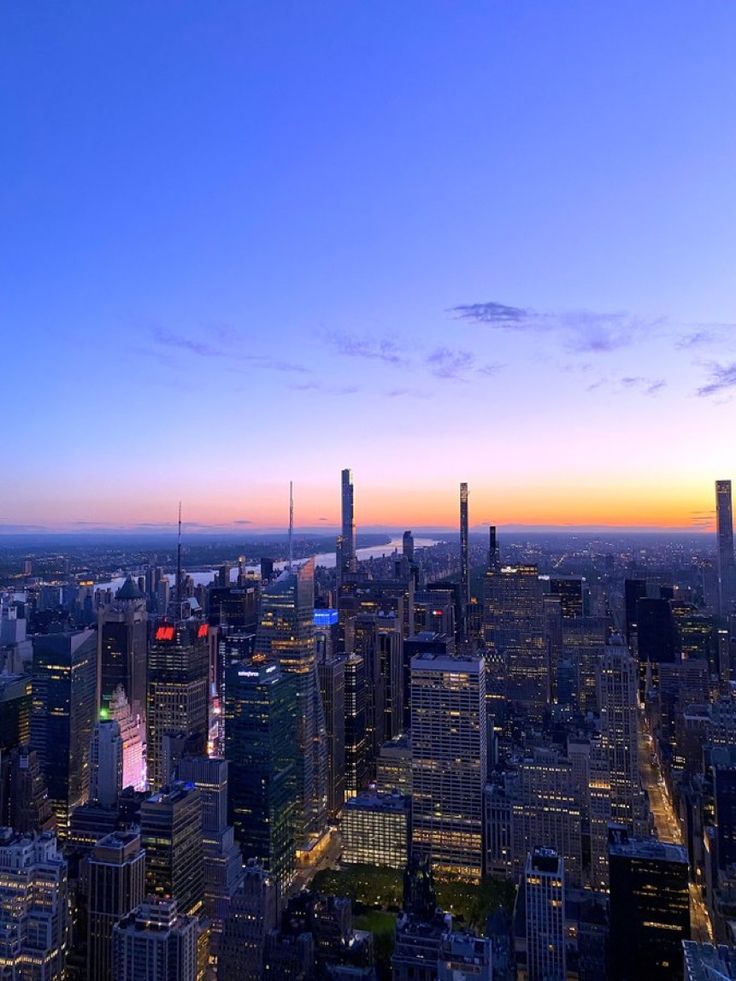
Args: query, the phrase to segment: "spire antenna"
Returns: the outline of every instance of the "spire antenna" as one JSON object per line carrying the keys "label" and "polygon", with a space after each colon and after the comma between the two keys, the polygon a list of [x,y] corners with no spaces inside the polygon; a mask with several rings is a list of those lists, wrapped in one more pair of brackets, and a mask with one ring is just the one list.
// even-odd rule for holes
{"label": "spire antenna", "polygon": [[182,603],[182,571],[181,566],[182,512],[182,504],[179,500],[178,511],[178,526],[177,549],[177,561],[176,584],[176,596],[178,605]]}
{"label": "spire antenna", "polygon": [[289,522],[288,545],[288,568],[291,572],[293,561],[293,523],[294,519],[293,502],[293,481],[290,481],[289,488]]}

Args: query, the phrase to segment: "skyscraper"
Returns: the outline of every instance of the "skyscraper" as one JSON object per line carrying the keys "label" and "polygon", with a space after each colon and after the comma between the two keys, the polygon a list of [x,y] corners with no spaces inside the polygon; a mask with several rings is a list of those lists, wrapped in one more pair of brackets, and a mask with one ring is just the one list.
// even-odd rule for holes
{"label": "skyscraper", "polygon": [[535,721],[541,720],[550,700],[550,664],[542,587],[536,565],[502,566],[487,573],[484,588],[484,636],[487,646],[487,659],[503,658],[507,666],[506,694],[508,699]]}
{"label": "skyscraper", "polygon": [[245,859],[258,859],[284,887],[289,883],[293,874],[295,859],[295,823],[298,804],[298,709],[296,677],[283,671],[278,663],[244,661],[229,666],[226,674],[225,729],[225,754],[229,764],[229,797],[230,819]]}
{"label": "skyscraper", "polygon": [[345,576],[355,572],[357,567],[356,546],[356,536],[354,514],[354,488],[351,471],[345,468],[341,473],[341,532],[337,544],[337,562],[338,584]]}
{"label": "skyscraper", "polygon": [[345,752],[345,683],[346,655],[336,654],[324,649],[318,656],[318,674],[325,715],[328,767],[328,807],[330,814],[336,814],[341,808],[345,799],[346,781]]}
{"label": "skyscraper", "polygon": [[611,970],[608,976],[633,981],[682,978],[683,955],[682,941],[690,939],[690,923],[687,850],[681,846],[648,839],[611,844],[609,852],[610,870],[610,934]]}
{"label": "skyscraper", "polygon": [[468,493],[468,485],[464,481],[460,486],[460,566],[461,588],[462,624],[461,636],[467,640],[467,629],[468,609],[470,602],[469,555]]}
{"label": "skyscraper", "polygon": [[225,981],[260,981],[263,976],[266,935],[277,928],[279,907],[279,887],[275,876],[252,860],[245,865],[243,880],[232,901],[224,928],[218,964],[218,977]]}
{"label": "skyscraper", "polygon": [[719,607],[721,615],[725,616],[733,611],[733,605],[736,598],[736,561],[734,553],[732,498],[732,485],[730,480],[718,480],[715,485],[716,493],[717,551],[717,561],[719,592]]}
{"label": "skyscraper", "polygon": [[314,559],[310,559],[297,568],[287,568],[274,581],[263,587],[261,615],[256,641],[256,653],[265,656],[267,661],[279,664],[285,674],[294,676],[296,684],[299,751],[297,758],[297,783],[298,809],[296,817],[297,848],[321,835],[326,826],[328,766],[324,712],[317,671],[314,629]]}
{"label": "skyscraper", "polygon": [[414,562],[414,538],[410,529],[403,532],[402,545],[402,553],[410,564]]}
{"label": "skyscraper", "polygon": [[551,848],[535,848],[528,856],[520,892],[523,896],[525,919],[526,951],[526,965],[517,975],[520,981],[566,981],[565,920],[565,881],[564,860]]}
{"label": "skyscraper", "polygon": [[147,719],[148,738],[147,742],[148,780],[151,789],[156,790],[165,785],[172,777],[179,759],[187,752],[194,754],[205,752],[208,735],[208,683],[209,661],[207,634],[208,626],[192,620],[176,623],[163,623],[156,629],[148,660]]}
{"label": "skyscraper", "polygon": [[143,755],[143,727],[139,716],[133,714],[122,686],[118,686],[114,692],[109,704],[109,717],[117,723],[120,729],[123,751],[123,767],[122,784],[123,788],[132,786],[136,790],[142,790],[145,786],[146,776]]}
{"label": "skyscraper", "polygon": [[116,805],[118,795],[123,786],[123,744],[119,724],[113,719],[104,719],[97,722],[94,727],[91,745],[90,776],[90,799],[104,807],[112,807]]}
{"label": "skyscraper", "polygon": [[67,833],[69,816],[72,809],[88,800],[90,781],[90,748],[95,715],[97,672],[96,667],[97,643],[93,629],[76,632],[35,636],[33,644],[33,695],[31,729],[31,745],[36,752],[47,783],[49,797],[57,822],[57,832],[62,839]]}
{"label": "skyscraper", "polygon": [[49,981],[64,977],[66,960],[71,937],[71,926],[67,863],[58,849],[56,835],[49,832],[38,835],[22,835],[3,827],[0,831],[0,971],[3,977]]}
{"label": "skyscraper", "polygon": [[602,744],[610,776],[610,796],[613,820],[631,827],[637,816],[637,802],[640,796],[637,682],[637,664],[620,638],[615,641],[608,645],[599,663],[598,687],[601,724]]}
{"label": "skyscraper", "polygon": [[202,799],[198,788],[175,782],[143,801],[140,814],[141,838],[146,854],[146,877],[147,893],[163,899],[175,899],[185,915],[196,915],[202,910],[204,898],[204,861],[202,827]]}
{"label": "skyscraper", "polygon": [[349,654],[345,663],[345,754],[346,792],[348,796],[354,795],[364,788],[368,779],[368,748],[366,706],[366,670],[364,658],[356,654]]}
{"label": "skyscraper", "polygon": [[411,663],[412,806],[412,846],[419,855],[428,856],[438,877],[456,876],[469,881],[480,881],[483,868],[483,792],[487,771],[485,664],[482,658],[475,656],[450,657],[446,655],[425,654],[415,656]]}
{"label": "skyscraper", "polygon": [[87,903],[87,976],[90,981],[108,981],[113,978],[112,961],[113,928],[115,923],[142,903],[145,895],[145,855],[141,848],[141,838],[136,832],[115,832],[100,839],[94,847],[87,863],[88,898]]}
{"label": "skyscraper", "polygon": [[100,607],[98,614],[98,697],[100,705],[107,707],[117,687],[121,685],[134,713],[145,713],[147,634],[147,615],[145,598],[129,575],[117,593],[114,602]]}
{"label": "skyscraper", "polygon": [[196,981],[198,974],[198,949],[199,927],[196,917],[180,915],[175,899],[149,899],[115,925],[113,932],[113,977],[118,981]]}
{"label": "skyscraper", "polygon": [[178,768],[178,777],[187,785],[193,784],[200,793],[202,805],[202,830],[204,861],[204,913],[209,922],[212,940],[220,935],[230,902],[242,877],[242,856],[240,848],[234,838],[234,829],[228,822],[228,784],[229,764],[227,760],[203,757],[188,757],[180,761]]}

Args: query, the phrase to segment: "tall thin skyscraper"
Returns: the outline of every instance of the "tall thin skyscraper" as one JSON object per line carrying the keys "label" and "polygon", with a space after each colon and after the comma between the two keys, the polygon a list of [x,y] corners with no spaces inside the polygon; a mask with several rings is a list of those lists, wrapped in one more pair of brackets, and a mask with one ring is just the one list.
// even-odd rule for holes
{"label": "tall thin skyscraper", "polygon": [[346,575],[356,571],[357,563],[355,543],[356,536],[354,516],[354,488],[351,471],[345,468],[341,473],[341,532],[337,544],[337,560],[338,582]]}
{"label": "tall thin skyscraper", "polygon": [[328,772],[325,718],[317,671],[314,626],[314,558],[299,566],[284,570],[274,581],[263,587],[261,616],[256,639],[256,655],[264,655],[267,661],[279,664],[285,674],[295,676],[297,689],[297,714],[299,751],[297,762],[297,794],[299,803],[296,824],[297,847],[301,847],[321,834],[326,828]]}
{"label": "tall thin skyscraper", "polygon": [[460,544],[461,586],[462,624],[461,637],[467,640],[468,628],[468,609],[470,602],[469,571],[469,543],[468,538],[469,534],[468,515],[468,484],[463,481],[460,485]]}
{"label": "tall thin skyscraper", "polygon": [[500,554],[499,550],[496,526],[492,525],[489,528],[489,549],[488,572],[496,572],[500,566]]}
{"label": "tall thin skyscraper", "polygon": [[732,612],[734,602],[736,598],[736,561],[734,555],[733,520],[732,503],[732,485],[730,480],[718,480],[715,485],[716,491],[717,547],[719,594],[719,611],[723,617]]}
{"label": "tall thin skyscraper", "polygon": [[129,575],[121,589],[117,592],[114,603],[100,607],[98,614],[98,701],[100,706],[108,707],[118,686],[122,686],[134,714],[145,713],[147,637],[147,615],[145,598]]}

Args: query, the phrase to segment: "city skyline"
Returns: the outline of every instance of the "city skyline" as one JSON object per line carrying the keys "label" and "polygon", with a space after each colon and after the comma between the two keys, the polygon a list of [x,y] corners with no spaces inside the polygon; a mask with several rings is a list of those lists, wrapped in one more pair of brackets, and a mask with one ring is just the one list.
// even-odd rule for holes
{"label": "city skyline", "polygon": [[449,13],[441,3],[372,4],[369,12],[327,1],[288,11],[227,2],[207,11],[191,2],[166,10],[5,6],[0,35],[6,144],[2,203],[9,234],[0,245],[0,318],[13,342],[2,395],[5,418],[23,421],[4,487],[0,526],[125,526],[170,522],[171,502],[184,497],[190,519],[208,525],[243,523],[280,528],[287,480],[297,480],[299,525],[339,520],[331,475],[349,463],[357,476],[360,525],[455,525],[455,485],[465,479],[473,489],[473,523],[692,528],[714,512],[710,481],[729,473],[721,432],[732,410],[736,371],[731,283],[734,134],[728,120],[736,70],[730,51],[733,6],[716,1],[694,17],[686,4],[511,5],[471,3]]}

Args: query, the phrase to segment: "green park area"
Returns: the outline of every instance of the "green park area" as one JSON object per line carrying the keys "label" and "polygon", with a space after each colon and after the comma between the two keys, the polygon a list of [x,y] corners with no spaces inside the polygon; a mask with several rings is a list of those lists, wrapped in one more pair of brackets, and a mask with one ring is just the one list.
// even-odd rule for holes
{"label": "green park area", "polygon": [[[316,875],[311,886],[317,891],[350,897],[356,905],[356,927],[378,933],[377,929],[357,921],[384,911],[395,913],[401,908],[403,896],[403,874],[401,870],[365,865],[345,865],[338,869],[323,870]],[[478,886],[459,881],[436,881],[436,888],[439,907],[452,914],[458,925],[483,933],[488,916],[499,908],[512,909],[515,888],[508,882],[487,878]],[[375,923],[384,925],[389,921],[375,919]]]}

